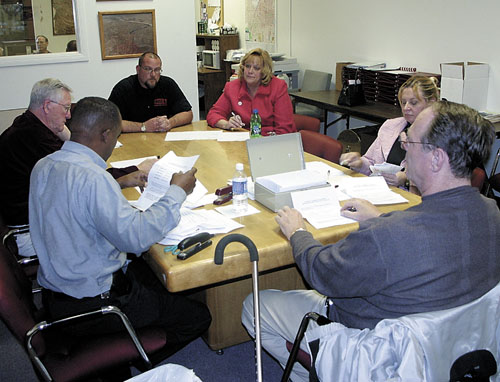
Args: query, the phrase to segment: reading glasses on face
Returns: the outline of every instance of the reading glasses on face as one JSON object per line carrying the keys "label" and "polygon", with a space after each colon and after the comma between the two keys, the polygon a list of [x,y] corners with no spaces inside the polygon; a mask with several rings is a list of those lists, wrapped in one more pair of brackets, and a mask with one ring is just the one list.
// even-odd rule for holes
{"label": "reading glasses on face", "polygon": [[141,69],[142,69],[149,74],[154,73],[156,75],[163,73],[161,68],[155,68],[155,69],[148,67],[142,67],[141,65]]}
{"label": "reading glasses on face", "polygon": [[57,104],[61,106],[65,109],[66,113],[70,111],[71,109],[71,105],[66,105],[53,100],[49,100],[49,102],[51,102]]}

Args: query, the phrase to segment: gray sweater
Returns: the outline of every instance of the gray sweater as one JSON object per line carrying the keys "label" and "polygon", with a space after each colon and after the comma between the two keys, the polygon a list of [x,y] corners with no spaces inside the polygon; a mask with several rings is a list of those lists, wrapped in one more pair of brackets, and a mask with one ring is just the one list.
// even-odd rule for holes
{"label": "gray sweater", "polygon": [[298,231],[291,239],[295,261],[309,284],[321,293],[334,299],[334,306],[330,314],[331,319],[353,328],[373,328],[380,320],[414,313],[439,310],[458,306],[476,299],[494,287],[500,281],[500,212],[493,200],[485,198],[475,188],[464,186],[423,197],[422,203],[404,211],[395,211],[360,223],[359,229],[337,243],[324,246],[305,231]]}

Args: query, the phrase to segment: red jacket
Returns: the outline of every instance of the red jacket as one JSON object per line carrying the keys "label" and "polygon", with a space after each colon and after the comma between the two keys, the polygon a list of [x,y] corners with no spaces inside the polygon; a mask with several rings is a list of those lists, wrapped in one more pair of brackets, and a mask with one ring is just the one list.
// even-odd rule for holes
{"label": "red jacket", "polygon": [[273,131],[277,134],[282,134],[296,132],[296,128],[293,121],[293,110],[290,98],[287,91],[287,86],[284,80],[273,77],[267,86],[261,85],[253,99],[250,96],[245,81],[239,79],[229,82],[225,85],[224,92],[210,110],[207,116],[207,121],[209,125],[213,127],[221,119],[228,120],[231,116],[231,112],[239,115],[245,124],[245,128],[249,129],[250,123],[250,119],[253,109],[257,109],[261,118],[262,124],[262,135],[267,135]]}

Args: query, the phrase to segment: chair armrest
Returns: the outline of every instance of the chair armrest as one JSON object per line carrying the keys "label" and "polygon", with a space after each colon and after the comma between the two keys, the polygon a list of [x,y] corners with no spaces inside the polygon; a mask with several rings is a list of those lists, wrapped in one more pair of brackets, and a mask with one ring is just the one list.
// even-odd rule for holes
{"label": "chair armrest", "polygon": [[141,357],[148,369],[152,368],[152,364],[147,355],[134,329],[125,313],[115,306],[104,306],[97,310],[87,312],[67,317],[50,322],[44,321],[38,323],[26,333],[26,345],[30,358],[40,372],[46,380],[52,380],[50,374],[38,356],[32,344],[32,340],[35,334],[51,327],[66,323],[74,320],[78,320],[84,318],[90,318],[98,315],[113,314],[118,315],[134,344]]}
{"label": "chair armrest", "polygon": [[310,320],[314,320],[321,326],[331,323],[332,321],[325,317],[317,313],[313,312],[309,312],[304,316],[302,320],[298,331],[292,347],[290,353],[281,381],[284,382],[288,381],[290,375],[300,349],[300,343],[302,340]]}

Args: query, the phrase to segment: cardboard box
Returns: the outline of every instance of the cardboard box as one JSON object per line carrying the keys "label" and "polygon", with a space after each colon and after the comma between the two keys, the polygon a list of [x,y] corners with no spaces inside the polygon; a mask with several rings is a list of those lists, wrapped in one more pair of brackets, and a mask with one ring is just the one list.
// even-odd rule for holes
{"label": "cardboard box", "polygon": [[458,62],[454,63],[441,63],[441,99],[446,99],[453,102],[462,103],[478,110],[485,110],[487,105],[487,101],[489,77],[489,65],[484,63],[470,62]]}
{"label": "cardboard box", "polygon": [[353,62],[337,62],[336,65],[336,70],[335,89],[339,91],[342,90],[342,68],[346,66],[355,63]]}

